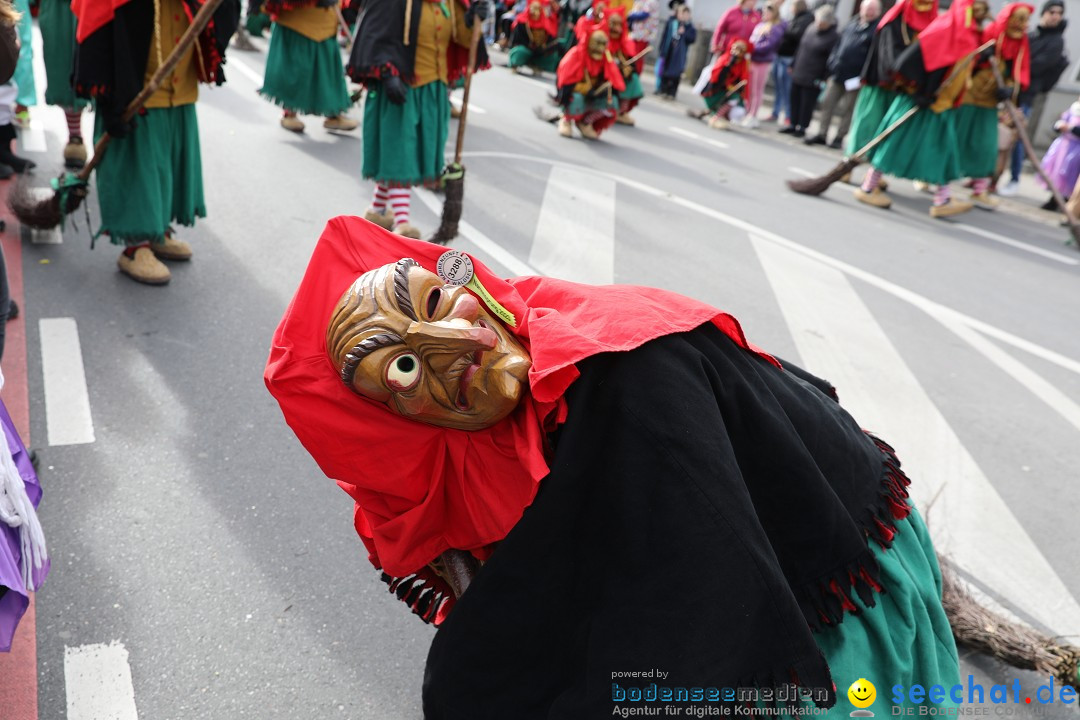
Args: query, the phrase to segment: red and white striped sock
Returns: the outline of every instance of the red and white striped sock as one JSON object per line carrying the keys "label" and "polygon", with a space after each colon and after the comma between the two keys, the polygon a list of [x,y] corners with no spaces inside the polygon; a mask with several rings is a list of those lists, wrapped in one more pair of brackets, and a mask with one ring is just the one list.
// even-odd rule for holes
{"label": "red and white striped sock", "polygon": [[69,141],[72,137],[82,139],[83,136],[81,124],[82,116],[81,110],[65,108],[64,112],[67,124],[69,136]]}
{"label": "red and white striped sock", "polygon": [[372,209],[379,214],[384,214],[386,210],[389,196],[389,189],[382,185],[376,183],[374,191],[372,203]]}
{"label": "red and white striped sock", "polygon": [[934,206],[939,206],[947,204],[951,197],[950,186],[946,183],[937,187],[934,193],[933,200]]}
{"label": "red and white striped sock", "polygon": [[878,186],[883,174],[882,172],[872,167],[867,172],[860,189],[868,193],[873,191]]}
{"label": "red and white striped sock", "polygon": [[973,180],[972,189],[974,194],[979,195],[986,193],[988,191],[991,181],[989,177],[977,178]]}
{"label": "red and white striped sock", "polygon": [[393,188],[389,190],[389,203],[394,215],[395,225],[401,225],[409,222],[410,208],[410,188]]}

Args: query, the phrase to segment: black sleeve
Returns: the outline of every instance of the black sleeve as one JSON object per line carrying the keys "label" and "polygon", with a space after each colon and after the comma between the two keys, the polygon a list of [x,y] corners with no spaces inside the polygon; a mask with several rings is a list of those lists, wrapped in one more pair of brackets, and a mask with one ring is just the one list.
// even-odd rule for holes
{"label": "black sleeve", "polygon": [[388,74],[401,76],[406,82],[412,78],[414,69],[415,43],[418,30],[421,2],[413,2],[410,32],[410,46],[406,47],[404,43],[404,16],[406,4],[403,0],[370,0],[367,4],[346,69],[350,78],[358,83],[377,80]]}

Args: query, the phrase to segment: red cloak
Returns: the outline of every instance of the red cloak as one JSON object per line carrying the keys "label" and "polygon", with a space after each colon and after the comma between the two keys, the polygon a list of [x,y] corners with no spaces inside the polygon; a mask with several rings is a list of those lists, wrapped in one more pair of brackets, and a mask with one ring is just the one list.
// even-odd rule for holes
{"label": "red cloak", "polygon": [[326,475],[333,479],[356,501],[354,523],[375,565],[400,578],[418,571],[448,548],[480,551],[505,537],[534,498],[539,483],[548,473],[544,434],[566,418],[565,392],[580,374],[574,364],[597,353],[629,351],[657,337],[689,330],[711,321],[740,346],[779,367],[777,361],[748,343],[736,319],[703,303],[663,290],[626,286],[593,287],[549,278],[526,277],[503,281],[474,258],[475,274],[489,292],[518,319],[511,330],[531,352],[530,391],[511,415],[490,429],[467,431],[432,426],[404,418],[346,388],[327,351],[325,335],[331,311],[350,284],[364,272],[409,256],[431,271],[446,248],[393,234],[355,216],[330,219],[315,249],[304,276],[274,335],[263,378],[292,429]]}
{"label": "red cloak", "polygon": [[625,90],[625,80],[610,51],[606,51],[603,59],[595,60],[588,55],[587,37],[586,42],[577,44],[566,53],[558,65],[556,83],[559,88],[575,85],[585,79],[586,72],[591,78],[603,74],[605,80],[610,82],[614,92],[621,92]]}
{"label": "red cloak", "polygon": [[740,42],[746,45],[746,49],[741,60],[734,63],[729,69],[725,84],[725,89],[731,89],[740,82],[746,81],[741,93],[746,99],[749,76],[750,55],[753,49],[753,42],[735,37],[729,39],[725,52],[713,63],[710,79],[710,84],[718,82],[723,68],[729,65],[732,61],[731,51],[736,42]]}
{"label": "red cloak", "polygon": [[113,20],[116,9],[131,1],[129,0],[71,0],[71,9],[77,20],[76,41],[80,43],[93,33]]}
{"label": "red cloak", "polygon": [[955,0],[947,12],[937,18],[919,33],[918,39],[922,52],[924,67],[931,72],[944,67],[949,67],[976,50],[978,43],[977,30],[972,12],[973,0]]}
{"label": "red cloak", "polygon": [[513,29],[520,25],[525,25],[532,29],[541,29],[545,31],[551,40],[558,37],[558,15],[552,11],[550,3],[545,0],[539,0],[542,7],[541,17],[537,20],[534,20],[529,13],[529,5],[515,17],[511,27]]}
{"label": "red cloak", "polygon": [[1025,32],[1022,38],[1016,39],[1008,37],[1006,33],[1006,26],[1011,15],[1019,8],[1025,8],[1033,13],[1035,8],[1031,4],[1020,2],[1014,2],[1008,4],[1001,9],[993,22],[988,25],[983,32],[983,42],[995,39],[994,54],[1000,60],[1012,62],[1012,77],[1021,89],[1026,89],[1030,83],[1030,45],[1028,36]]}
{"label": "red cloak", "polygon": [[917,11],[912,0],[898,0],[895,4],[888,10],[878,23],[877,29],[880,30],[902,14],[903,19],[906,24],[917,32],[921,32],[934,20],[938,17],[939,6],[937,0],[933,2],[931,9],[924,12]]}

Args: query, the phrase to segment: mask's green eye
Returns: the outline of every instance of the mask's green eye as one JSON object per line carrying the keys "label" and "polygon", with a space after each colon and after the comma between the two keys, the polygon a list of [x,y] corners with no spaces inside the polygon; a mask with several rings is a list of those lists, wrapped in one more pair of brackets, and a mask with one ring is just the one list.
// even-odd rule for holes
{"label": "mask's green eye", "polygon": [[418,382],[420,375],[420,365],[417,356],[411,352],[404,352],[394,357],[387,366],[386,373],[386,384],[392,390],[400,392],[412,389]]}

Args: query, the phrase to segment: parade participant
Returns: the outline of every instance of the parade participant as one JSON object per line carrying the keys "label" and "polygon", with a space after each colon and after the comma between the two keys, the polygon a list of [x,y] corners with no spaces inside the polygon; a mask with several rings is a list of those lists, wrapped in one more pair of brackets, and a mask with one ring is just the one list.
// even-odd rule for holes
{"label": "parade participant", "polygon": [[[410,187],[421,185],[436,185],[445,167],[444,155],[449,123],[448,90],[466,71],[474,21],[487,18],[488,4],[482,1],[452,0],[372,0],[366,6],[347,68],[348,76],[367,87],[363,124],[363,177],[376,182],[372,205],[365,215],[368,220],[397,233],[418,239],[420,231],[410,223]],[[477,70],[490,67],[482,41],[477,48]]]}
{"label": "parade participant", "polygon": [[[956,134],[956,107],[971,77],[974,53],[979,43],[974,31],[970,0],[956,0],[946,13],[936,19],[919,34],[919,39],[905,50],[892,66],[902,87],[881,122],[879,132],[891,126],[914,109],[914,114],[872,150],[869,156],[871,166],[861,188],[856,189],[856,197],[864,202],[871,201],[883,173],[937,186],[929,215],[936,218],[952,216],[972,210],[973,204],[951,198],[949,182],[962,176],[959,141]],[[887,207],[874,202],[868,203],[880,207]]]}
{"label": "parade participant", "polygon": [[[671,687],[773,687],[790,682],[815,693],[817,703],[842,715],[852,708],[840,695],[856,677],[889,678],[890,683],[950,686],[960,680],[957,655],[941,603],[941,578],[924,524],[907,499],[907,481],[890,446],[866,434],[840,406],[830,385],[751,346],[734,317],[675,293],[640,287],[579,285],[550,278],[500,279],[475,260],[464,276],[462,253],[440,260],[441,248],[398,238],[352,217],[331,220],[272,343],[264,378],[292,429],[323,470],[355,499],[354,524],[374,563],[397,596],[422,617],[438,624],[423,681],[425,717],[506,718],[591,718],[611,715],[621,684],[613,669],[659,666]],[[486,563],[458,598],[431,563],[453,549]],[[451,286],[431,270],[441,266],[446,277],[469,286]]]}
{"label": "parade participant", "polygon": [[263,8],[273,21],[263,83],[260,94],[283,108],[281,127],[293,132],[302,132],[305,126],[297,114],[310,114],[324,116],[323,128],[336,131],[352,131],[359,123],[343,114],[351,104],[337,40],[338,26],[338,0],[267,0]]}
{"label": "parade participant", "polygon": [[558,132],[564,137],[572,137],[572,125],[576,127],[583,138],[597,140],[601,133],[615,122],[619,107],[618,96],[626,87],[622,72],[608,49],[608,35],[602,30],[593,30],[585,43],[579,43],[570,49],[560,62],[557,71],[558,102],[562,107],[562,114],[558,123]]}
{"label": "parade participant", "polygon": [[[1011,3],[1002,8],[996,19],[980,32],[980,43],[993,39],[995,43],[987,58],[979,61],[973,74],[971,85],[964,94],[962,103],[955,111],[956,135],[960,144],[961,171],[963,176],[972,178],[972,202],[981,209],[994,210],[999,202],[989,192],[998,157],[998,102],[1007,97],[1015,100],[1016,95],[1028,87],[1030,80],[1030,54],[1026,25],[1034,7],[1024,3]],[[1005,88],[999,89],[989,62],[990,57],[994,58],[1006,84]],[[1071,183],[1063,195],[1073,189]]]}
{"label": "parade participant", "polygon": [[682,75],[686,67],[690,45],[696,41],[696,30],[691,22],[691,9],[681,0],[670,0],[669,5],[673,11],[665,26],[660,41],[657,78],[658,86],[657,95],[675,101]]}
{"label": "parade participant", "polygon": [[727,50],[713,62],[708,83],[701,93],[708,109],[712,114],[708,121],[709,126],[715,129],[729,129],[732,107],[745,107],[748,89],[747,87],[750,75],[750,46],[749,41],[736,37],[730,39]]}
{"label": "parade participant", "polygon": [[616,123],[635,126],[635,119],[629,114],[639,103],[644,94],[640,78],[635,66],[635,44],[626,29],[625,11],[621,8],[609,10],[599,29],[605,31],[609,39],[609,51],[619,68],[623,76],[625,87],[619,94],[619,105]]}
{"label": "parade participant", "polygon": [[530,0],[526,8],[515,18],[511,28],[511,48],[509,52],[507,65],[516,73],[522,67],[530,67],[534,74],[556,71],[559,60],[559,20],[557,11],[545,0]]}
{"label": "parade participant", "polygon": [[660,26],[659,9],[659,4],[657,0],[635,0],[627,21],[630,28],[630,36],[634,46],[634,56],[641,56],[635,65],[635,71],[640,75],[643,69],[645,59],[642,54],[658,40],[657,35]]}
{"label": "parade participant", "polygon": [[[898,0],[885,14],[879,22],[860,76],[861,89],[857,98],[850,130],[847,139],[847,155],[854,155],[878,134],[880,124],[896,95],[896,79],[893,72],[893,63],[938,14],[938,0]],[[891,200],[879,186],[871,186],[855,194],[859,200],[885,209],[891,205]]]}
{"label": "parade participant", "polygon": [[[83,0],[73,0],[72,9],[78,20],[76,35],[78,46],[74,77],[76,94],[96,100],[95,138],[107,131],[112,139],[96,171],[101,223],[99,233],[108,235],[112,243],[126,246],[117,261],[121,271],[139,283],[165,285],[172,275],[160,259],[181,261],[192,258],[191,245],[176,238],[169,224],[194,225],[196,218],[206,217],[202,178],[198,123],[195,106],[199,92],[198,83],[224,83],[224,52],[239,20],[238,3],[223,3],[199,37],[144,106],[145,110],[126,124],[122,119],[125,109],[160,66],[181,37],[201,4],[198,0],[161,0],[153,4],[129,1],[119,5]],[[116,57],[132,58],[130,63],[113,62]]]}
{"label": "parade participant", "polygon": [[76,169],[85,166],[87,155],[81,124],[83,109],[89,105],[88,101],[76,96],[71,82],[74,66],[76,19],[71,10],[71,0],[41,0],[38,20],[42,38],[42,46],[47,85],[44,98],[47,104],[61,107],[65,115],[69,138],[63,150],[63,159],[66,167]]}
{"label": "parade participant", "polygon": [[[1053,142],[1045,155],[1041,164],[1044,171],[1063,198],[1069,198],[1077,184],[1077,179],[1080,175],[1080,100],[1074,102],[1062,114],[1053,127],[1060,134]],[[1056,210],[1058,205],[1052,196],[1050,201],[1043,205],[1043,209]],[[1043,187],[1049,189],[1040,176],[1036,181]]]}

